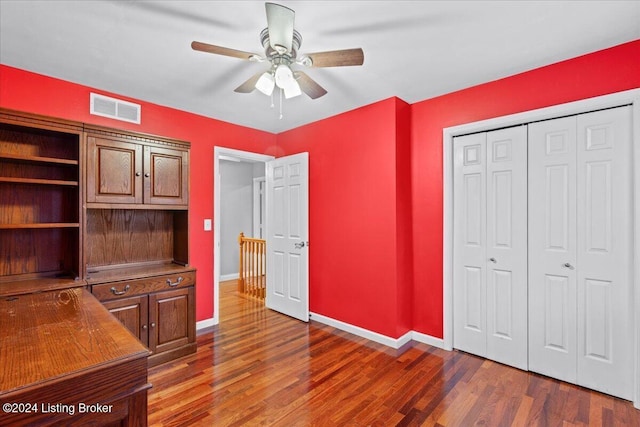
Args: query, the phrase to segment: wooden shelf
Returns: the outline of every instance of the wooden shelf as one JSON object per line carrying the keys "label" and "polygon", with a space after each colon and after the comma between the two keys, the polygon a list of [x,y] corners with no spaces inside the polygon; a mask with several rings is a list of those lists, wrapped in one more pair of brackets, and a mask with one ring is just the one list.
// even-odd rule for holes
{"label": "wooden shelf", "polygon": [[78,187],[78,181],[55,180],[45,179],[22,178],[4,177],[0,177],[0,182],[24,184],[49,185],[63,186]]}
{"label": "wooden shelf", "polygon": [[0,229],[44,229],[67,228],[79,228],[80,224],[78,223],[24,223],[20,224],[0,224]]}
{"label": "wooden shelf", "polygon": [[77,160],[59,158],[49,157],[35,156],[15,154],[4,153],[0,153],[0,160],[7,160],[24,162],[35,163],[51,164],[58,165],[79,165],[79,161]]}
{"label": "wooden shelf", "polygon": [[84,287],[85,283],[74,278],[70,277],[58,277],[58,275],[39,277],[28,277],[26,278],[18,276],[0,277],[0,298],[10,295],[20,295],[38,292],[79,287]]}

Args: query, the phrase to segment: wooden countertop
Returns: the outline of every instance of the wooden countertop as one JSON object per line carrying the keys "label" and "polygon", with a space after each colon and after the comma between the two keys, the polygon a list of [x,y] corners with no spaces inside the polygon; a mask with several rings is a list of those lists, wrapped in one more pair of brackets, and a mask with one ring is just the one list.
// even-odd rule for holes
{"label": "wooden countertop", "polygon": [[123,363],[131,360],[148,357],[149,352],[135,337],[112,316],[98,300],[85,289],[75,288],[0,298],[0,398],[73,375],[81,375],[85,372]]}

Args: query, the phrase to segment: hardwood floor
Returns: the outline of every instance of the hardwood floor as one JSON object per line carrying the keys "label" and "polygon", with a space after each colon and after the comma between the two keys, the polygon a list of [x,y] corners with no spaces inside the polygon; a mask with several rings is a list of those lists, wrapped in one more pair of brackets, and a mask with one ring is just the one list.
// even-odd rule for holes
{"label": "hardwood floor", "polygon": [[198,353],[151,369],[149,379],[153,386],[149,393],[149,424],[160,426],[233,426],[256,425],[279,426],[470,426],[474,425],[493,426],[640,426],[640,411],[633,408],[632,403],[535,374],[522,371],[458,351],[449,352],[422,344],[416,344],[401,354],[389,348],[312,321],[307,324],[265,309],[259,300],[239,295],[235,281],[221,283],[220,291],[221,323],[211,331],[198,335]]}

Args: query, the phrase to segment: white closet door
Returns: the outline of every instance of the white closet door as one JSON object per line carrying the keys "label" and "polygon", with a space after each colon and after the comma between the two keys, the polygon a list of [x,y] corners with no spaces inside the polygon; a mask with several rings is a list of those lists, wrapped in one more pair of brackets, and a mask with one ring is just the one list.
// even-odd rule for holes
{"label": "white closet door", "polygon": [[499,130],[454,138],[454,347],[478,355],[527,370],[527,250],[526,246],[527,226],[526,165],[526,126]]}
{"label": "white closet door", "polygon": [[632,289],[632,260],[631,115],[630,106],[548,121],[529,125],[529,369],[537,372],[627,399],[631,399],[633,382]]}
{"label": "white closet door", "polygon": [[622,107],[577,116],[578,143],[577,148],[577,276],[578,358],[577,362],[578,384],[626,399],[631,400],[633,392],[633,339],[632,248],[631,127],[631,107]]}
{"label": "white closet door", "polygon": [[487,335],[486,330],[486,238],[486,192],[485,165],[486,133],[481,133],[454,138],[454,284],[453,288],[454,310],[454,347],[481,356],[486,356]]}
{"label": "white closet door", "polygon": [[527,317],[527,136],[526,125],[489,132],[487,134],[487,166],[486,170],[487,184],[486,220],[487,224],[486,244],[487,334],[487,358],[526,370],[528,366]]}
{"label": "white closet door", "polygon": [[528,176],[529,218],[529,370],[570,382],[576,382],[576,258],[576,117],[569,117],[529,124],[528,150],[529,154]]}

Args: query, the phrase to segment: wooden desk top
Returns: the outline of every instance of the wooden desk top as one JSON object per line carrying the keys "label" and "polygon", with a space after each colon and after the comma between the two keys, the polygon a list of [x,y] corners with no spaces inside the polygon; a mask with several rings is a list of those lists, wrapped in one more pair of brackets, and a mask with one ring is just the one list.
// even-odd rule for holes
{"label": "wooden desk top", "polygon": [[103,307],[101,303],[86,290],[81,288],[68,289],[0,298],[0,396],[73,375],[79,375],[87,371],[148,356],[149,351]]}

